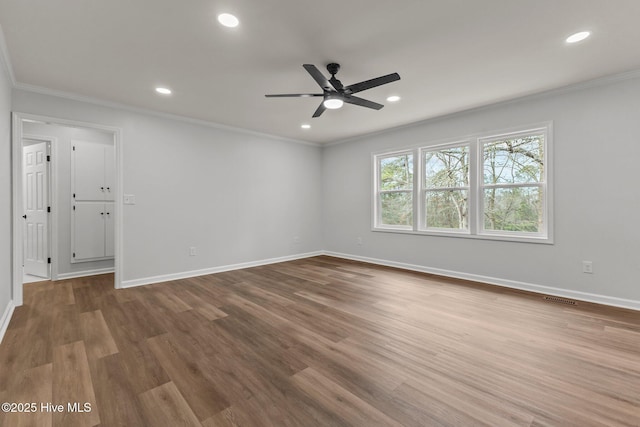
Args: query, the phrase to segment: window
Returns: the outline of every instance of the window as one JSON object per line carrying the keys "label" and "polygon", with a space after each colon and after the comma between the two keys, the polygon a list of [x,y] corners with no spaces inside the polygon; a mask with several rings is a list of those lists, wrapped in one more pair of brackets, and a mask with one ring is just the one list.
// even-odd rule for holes
{"label": "window", "polygon": [[469,194],[469,147],[465,145],[432,150],[425,149],[422,156],[424,173],[423,196],[424,228],[432,229],[469,230],[469,214],[468,210]]}
{"label": "window", "polygon": [[550,138],[551,123],[530,129],[490,136],[480,135],[459,142],[426,146],[398,152],[374,154],[375,175],[374,230],[404,232],[462,237],[552,243],[551,233]]}
{"label": "window", "polygon": [[412,228],[413,224],[413,180],[414,175],[413,154],[409,153],[401,153],[384,156],[378,158],[377,170],[379,170],[377,182],[377,195],[379,216],[377,219],[377,223],[383,226],[401,228]]}
{"label": "window", "polygon": [[495,139],[482,140],[483,177],[481,193],[483,210],[482,230],[486,232],[513,232],[538,234],[545,229],[545,161],[544,150],[545,134],[537,133],[504,137]]}

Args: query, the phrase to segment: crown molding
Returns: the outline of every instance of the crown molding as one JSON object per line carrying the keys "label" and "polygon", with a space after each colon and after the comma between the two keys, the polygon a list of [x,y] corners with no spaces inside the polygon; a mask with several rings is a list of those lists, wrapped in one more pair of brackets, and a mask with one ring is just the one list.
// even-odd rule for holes
{"label": "crown molding", "polygon": [[310,146],[315,147],[320,147],[320,144],[307,141],[294,139],[227,125],[205,120],[192,118],[175,114],[167,113],[145,108],[132,106],[127,104],[104,100],[99,98],[91,97],[70,92],[62,91],[18,82],[14,84],[14,88],[18,90],[80,102],[86,103],[103,107],[137,113],[208,127],[210,128],[244,134],[278,141]]}
{"label": "crown molding", "polygon": [[479,106],[432,117],[422,120],[377,131],[361,135],[346,138],[323,144],[327,147],[358,141],[373,137],[421,126],[436,122],[441,120],[448,119],[501,106],[504,106],[524,101],[531,100],[594,88],[629,80],[640,78],[640,69],[629,71],[605,76],[581,82],[516,97]]}

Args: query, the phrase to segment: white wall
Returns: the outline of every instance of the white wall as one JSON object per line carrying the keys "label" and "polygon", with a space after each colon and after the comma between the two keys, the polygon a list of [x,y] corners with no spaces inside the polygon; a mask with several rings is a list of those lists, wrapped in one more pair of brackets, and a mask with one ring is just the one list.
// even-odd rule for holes
{"label": "white wall", "polygon": [[[636,188],[640,127],[640,80],[639,76],[536,96],[437,119],[323,148],[258,135],[177,120],[14,89],[13,108],[17,111],[116,126],[123,129],[124,163],[124,193],[136,195],[137,205],[124,207],[123,280],[133,282],[147,278],[324,250],[349,256],[383,260],[517,287],[640,308],[640,290],[635,279],[640,274],[640,230],[636,225],[640,196]],[[555,208],[555,245],[548,245],[371,232],[371,153],[464,135],[529,125],[550,120],[554,122]],[[594,275],[582,274],[581,260],[593,261]],[[188,247],[197,246],[198,256],[189,257]],[[362,246],[356,245],[356,237],[363,237]]]}
{"label": "white wall", "polygon": [[26,122],[23,126],[23,134],[27,136],[32,135],[36,136],[55,137],[52,149],[53,156],[51,162],[55,162],[56,182],[57,205],[52,207],[57,214],[57,224],[51,224],[51,228],[56,227],[58,236],[57,258],[52,261],[57,265],[59,275],[76,274],[98,270],[113,268],[114,264],[113,260],[109,260],[75,263],[71,263],[71,208],[73,200],[71,190],[71,140],[77,140],[94,142],[113,145],[113,134],[92,129],[86,129],[40,123]]}
{"label": "white wall", "polygon": [[[7,60],[3,55],[2,49],[0,49],[0,340],[2,339],[4,326],[3,320],[8,321],[8,312],[12,295],[12,252],[11,247],[12,243],[11,196],[12,191],[11,182],[11,82],[8,74],[9,70]],[[4,43],[2,31],[0,27],[0,43]]]}
{"label": "white wall", "polygon": [[[497,283],[545,292],[540,286],[556,287],[563,295],[640,308],[640,287],[637,283],[640,276],[640,228],[637,223],[640,206],[638,167],[640,160],[640,75],[631,78],[536,96],[455,115],[352,140],[325,148],[323,153],[324,201],[324,241],[326,250],[347,255],[408,264],[430,271],[445,270],[460,277],[476,277]],[[397,234],[371,231],[371,203],[372,187],[371,152],[405,147],[437,140],[553,120],[554,131],[555,245],[550,245]],[[582,260],[592,260],[594,275],[582,274]],[[356,238],[362,236],[363,246],[356,245]]]}
{"label": "white wall", "polygon": [[[21,90],[13,90],[13,107],[15,111],[118,127],[122,129],[124,194],[135,194],[137,205],[124,205],[123,282],[142,281],[147,278],[296,255],[321,250],[321,148],[223,128],[218,128],[131,111],[107,107]],[[188,256],[191,245],[197,247],[197,256]],[[299,237],[299,243],[294,243],[294,237]]]}

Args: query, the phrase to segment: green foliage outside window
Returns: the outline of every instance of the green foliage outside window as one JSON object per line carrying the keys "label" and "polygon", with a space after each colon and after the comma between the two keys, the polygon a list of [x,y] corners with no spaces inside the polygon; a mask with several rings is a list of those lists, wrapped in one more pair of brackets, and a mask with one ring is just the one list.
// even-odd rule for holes
{"label": "green foliage outside window", "polygon": [[380,160],[380,189],[382,192],[380,198],[381,220],[383,224],[388,225],[411,226],[413,223],[413,200],[412,196],[413,182],[413,157],[410,153],[396,156],[385,157]]}

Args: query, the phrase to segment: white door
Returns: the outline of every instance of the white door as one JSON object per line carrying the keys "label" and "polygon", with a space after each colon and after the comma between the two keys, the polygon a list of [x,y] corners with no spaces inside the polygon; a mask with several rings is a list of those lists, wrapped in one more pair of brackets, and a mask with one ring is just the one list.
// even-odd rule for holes
{"label": "white door", "polygon": [[[36,276],[49,278],[49,269],[48,259],[49,255],[48,238],[48,195],[49,191],[47,158],[48,142],[39,142],[34,144],[23,147],[23,173],[24,209],[25,227],[23,235],[24,241],[24,253],[23,260],[25,273]],[[24,143],[31,142],[25,138]]]}

